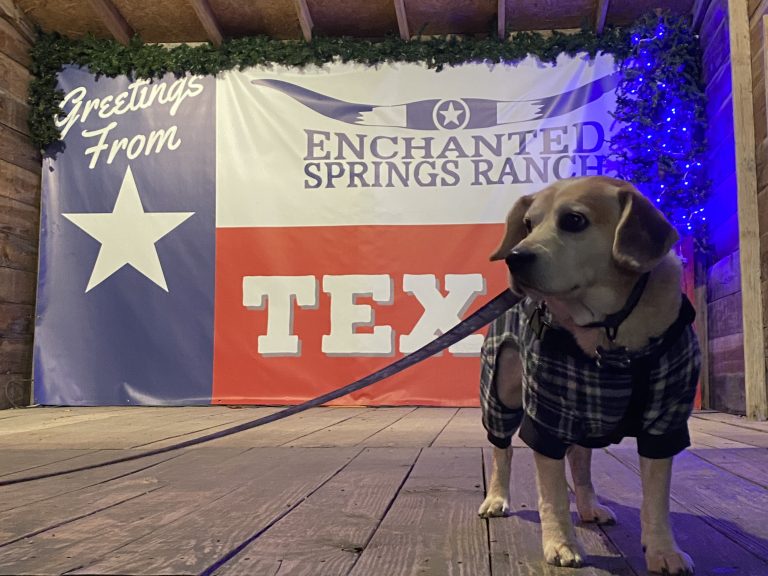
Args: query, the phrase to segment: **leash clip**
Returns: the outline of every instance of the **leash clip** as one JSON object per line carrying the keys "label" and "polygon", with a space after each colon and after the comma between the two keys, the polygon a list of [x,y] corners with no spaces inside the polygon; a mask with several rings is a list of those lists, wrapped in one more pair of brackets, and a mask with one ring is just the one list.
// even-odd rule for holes
{"label": "leash clip", "polygon": [[531,328],[539,341],[544,333],[545,328],[551,328],[551,324],[546,321],[546,305],[542,302],[536,306],[529,320]]}

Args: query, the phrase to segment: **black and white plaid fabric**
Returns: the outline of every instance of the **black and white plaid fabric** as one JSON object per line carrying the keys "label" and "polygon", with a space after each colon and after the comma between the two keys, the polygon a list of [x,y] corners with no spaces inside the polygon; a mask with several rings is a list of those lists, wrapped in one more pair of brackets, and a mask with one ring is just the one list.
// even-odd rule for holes
{"label": "black and white plaid fabric", "polygon": [[683,428],[687,437],[687,420],[693,408],[700,365],[700,353],[696,336],[690,324],[686,324],[677,338],[661,351],[662,339],[655,340],[642,350],[634,351],[630,356],[612,352],[603,354],[601,363],[586,355],[566,330],[546,327],[539,338],[534,304],[527,297],[491,323],[482,348],[480,389],[483,423],[491,438],[506,439],[515,434],[522,418],[522,411],[508,409],[499,401],[494,382],[496,360],[502,345],[509,344],[519,349],[523,360],[523,400],[525,415],[538,427],[565,444],[583,443],[591,439],[608,437],[615,433],[628,409],[632,392],[632,370],[622,364],[651,357],[656,360],[648,369],[648,390],[640,424],[642,434],[658,437]]}

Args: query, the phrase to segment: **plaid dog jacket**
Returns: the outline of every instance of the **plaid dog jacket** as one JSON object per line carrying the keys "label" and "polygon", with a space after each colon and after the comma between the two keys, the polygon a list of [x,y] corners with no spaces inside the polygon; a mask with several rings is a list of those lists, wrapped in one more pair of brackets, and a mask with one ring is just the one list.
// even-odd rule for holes
{"label": "plaid dog jacket", "polygon": [[[536,451],[552,458],[562,459],[568,446],[574,444],[595,448],[618,442],[625,436],[637,436],[639,454],[651,458],[666,458],[678,453],[690,445],[687,422],[692,411],[700,367],[700,352],[692,324],[696,313],[684,295],[683,302],[677,319],[664,335],[651,341],[645,348],[629,353],[622,351],[600,351],[599,358],[592,358],[582,351],[571,334],[565,330],[550,326],[549,317],[528,298],[520,301],[492,323],[485,338],[481,354],[480,397],[483,423],[491,443],[502,448],[507,447],[519,427],[522,440]],[[522,359],[523,409],[512,410],[501,403],[496,390],[495,377],[496,360],[502,345],[510,345],[519,350]]]}

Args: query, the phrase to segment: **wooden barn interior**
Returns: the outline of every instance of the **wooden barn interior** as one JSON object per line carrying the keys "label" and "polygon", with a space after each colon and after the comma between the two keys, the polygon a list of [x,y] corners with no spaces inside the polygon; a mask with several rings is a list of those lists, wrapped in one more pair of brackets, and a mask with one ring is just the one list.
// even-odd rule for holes
{"label": "wooden barn interior", "polygon": [[[702,409],[691,418],[692,449],[676,461],[671,515],[701,574],[768,575],[768,529],[762,517],[768,510],[768,103],[768,0],[261,0],[0,0],[0,410],[0,473],[0,481],[95,464],[194,438],[277,411],[272,407],[140,408],[33,408],[31,377],[40,225],[41,152],[32,144],[28,123],[31,50],[39,29],[77,39],[89,35],[127,44],[135,34],[148,43],[222,43],[225,39],[264,34],[283,41],[342,36],[377,39],[394,34],[406,39],[437,35],[482,36],[491,34],[621,26],[656,8],[690,16],[702,46],[709,147],[706,165],[712,184],[710,228],[713,251],[696,261],[697,332],[703,345]],[[475,515],[486,485],[490,451],[475,408],[321,408],[251,431],[185,450],[0,489],[0,574],[255,574],[259,575],[578,574],[571,570],[547,568],[540,555],[532,454],[516,442],[511,518],[480,521]],[[592,564],[579,575],[644,575],[639,536],[639,470],[631,441],[596,453],[595,482],[622,519],[616,527],[578,526]]]}

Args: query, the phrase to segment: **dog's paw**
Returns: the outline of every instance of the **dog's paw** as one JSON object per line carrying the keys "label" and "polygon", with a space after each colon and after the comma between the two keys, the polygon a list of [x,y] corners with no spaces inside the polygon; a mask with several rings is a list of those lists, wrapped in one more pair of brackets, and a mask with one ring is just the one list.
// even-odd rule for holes
{"label": "dog's paw", "polygon": [[551,565],[563,567],[572,567],[577,568],[583,565],[583,557],[577,542],[560,539],[545,539],[543,543],[543,549],[546,562]]}
{"label": "dog's paw", "polygon": [[509,506],[508,499],[499,495],[489,494],[482,503],[478,511],[479,516],[483,518],[506,516],[509,512]]}
{"label": "dog's paw", "polygon": [[653,573],[661,574],[665,576],[692,576],[695,572],[695,567],[693,561],[686,553],[675,547],[676,548],[666,550],[649,548],[645,550],[645,556],[648,572]]}
{"label": "dog's paw", "polygon": [[585,523],[595,523],[599,525],[611,525],[616,524],[617,520],[615,513],[608,507],[600,503],[595,498],[590,502],[581,506],[577,501],[577,509],[581,521]]}

